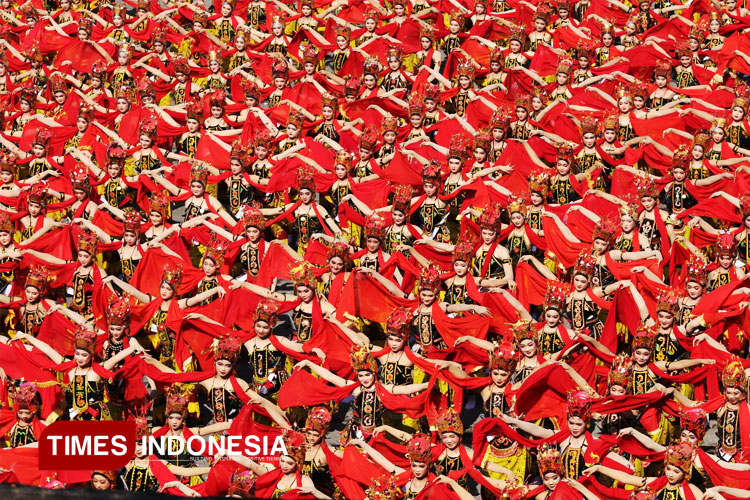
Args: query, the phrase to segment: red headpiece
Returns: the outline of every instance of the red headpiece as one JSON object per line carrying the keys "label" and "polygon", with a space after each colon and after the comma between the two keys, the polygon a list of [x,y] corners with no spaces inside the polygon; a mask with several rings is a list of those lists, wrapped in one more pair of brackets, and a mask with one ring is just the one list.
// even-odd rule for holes
{"label": "red headpiece", "polygon": [[84,251],[88,253],[93,256],[96,256],[98,252],[98,239],[96,234],[87,231],[83,231],[79,234],[78,243],[78,251]]}
{"label": "red headpiece", "polygon": [[632,343],[632,350],[634,351],[639,348],[652,350],[655,342],[658,328],[654,325],[650,326],[646,326],[645,324],[641,323],[633,336]]}
{"label": "red headpiece", "polygon": [[419,291],[431,291],[437,293],[439,290],[441,281],[440,278],[440,270],[432,264],[422,270],[419,279]]}
{"label": "red headpiece", "polygon": [[38,392],[36,388],[32,383],[24,382],[16,389],[13,395],[13,411],[16,412],[23,409],[30,411],[35,414],[38,407],[37,400],[37,396]]}
{"label": "red headpiece", "polygon": [[537,455],[537,459],[539,467],[539,472],[542,479],[547,473],[554,472],[561,476],[563,475],[564,468],[561,455],[558,449],[553,445],[544,445],[539,451]]}
{"label": "red headpiece", "polygon": [[680,413],[680,427],[682,431],[687,430],[694,433],[700,443],[702,440],[706,431],[707,416],[706,411],[699,407],[693,408],[685,408]]}
{"label": "red headpiece", "polygon": [[303,261],[294,266],[290,266],[290,279],[294,282],[295,288],[302,285],[313,289],[317,284],[317,279],[314,274],[312,264],[306,261]]}
{"label": "red headpiece", "polygon": [[90,354],[94,353],[96,349],[96,333],[80,325],[78,329],[75,333],[75,349],[81,349],[86,351]]}
{"label": "red headpiece", "polygon": [[439,433],[451,432],[461,436],[465,430],[459,414],[452,406],[441,410],[438,414],[436,420],[435,425]]}
{"label": "red headpiece", "polygon": [[737,358],[733,358],[724,368],[722,372],[722,383],[725,389],[728,388],[732,388],[739,389],[746,393],[748,388],[748,384],[743,365],[741,361]]}
{"label": "red headpiece", "polygon": [[610,369],[608,376],[608,386],[619,385],[628,389],[630,380],[632,364],[632,360],[630,356],[616,356],[613,361],[613,365]]}
{"label": "red headpiece", "polygon": [[574,275],[580,274],[590,278],[594,275],[597,263],[597,257],[593,248],[581,250],[574,269]]}
{"label": "red headpiece", "polygon": [[366,238],[376,238],[382,241],[385,235],[386,225],[385,220],[381,217],[376,214],[377,213],[372,213],[366,218],[365,223],[365,232]]}
{"label": "red headpiece", "polygon": [[407,445],[407,457],[412,462],[421,462],[429,464],[432,460],[432,451],[429,436],[423,433],[416,433],[409,441]]}
{"label": "red headpiece", "polygon": [[323,407],[314,407],[309,412],[306,421],[305,430],[313,430],[319,432],[322,436],[327,432],[331,422],[331,415],[327,408]]}
{"label": "red headpiece", "polygon": [[558,282],[550,281],[547,285],[547,289],[544,304],[544,311],[552,309],[562,312],[565,309],[568,292],[566,286]]}
{"label": "red headpiece", "polygon": [[242,222],[245,228],[251,227],[255,227],[262,231],[265,229],[265,218],[263,214],[259,208],[255,206],[251,205],[246,205],[243,209]]}
{"label": "red headpiece", "polygon": [[241,340],[237,337],[232,335],[225,335],[220,338],[213,350],[214,359],[217,360],[225,359],[233,363],[237,360],[242,344]]}
{"label": "red headpiece", "polygon": [[389,316],[386,323],[386,331],[387,335],[397,336],[404,340],[407,340],[410,334],[411,321],[413,316],[411,311],[408,307],[400,306],[393,310]]}
{"label": "red headpiece", "polygon": [[365,347],[355,345],[351,347],[350,358],[352,368],[354,372],[363,371],[369,371],[376,374],[378,373],[378,366],[376,361],[369,350]]}
{"label": "red headpiece", "polygon": [[402,493],[395,482],[394,476],[389,474],[385,474],[378,479],[374,478],[371,479],[371,486],[366,490],[367,500],[396,500],[402,498]]}
{"label": "red headpiece", "polygon": [[394,192],[393,205],[393,211],[400,211],[407,215],[410,213],[410,207],[412,195],[413,194],[411,186],[407,185],[396,185],[392,187]]}
{"label": "red headpiece", "polygon": [[690,444],[686,442],[677,442],[670,445],[667,449],[665,456],[665,466],[670,465],[677,467],[683,471],[687,481],[690,478],[692,470],[694,453],[694,447]]}
{"label": "red headpiece", "polygon": [[692,254],[686,266],[686,283],[691,282],[697,283],[703,287],[706,285],[708,277],[707,263],[702,259]]}
{"label": "red headpiece", "polygon": [[168,394],[167,394],[165,414],[168,416],[173,413],[183,414],[183,416],[187,414],[188,408],[188,402],[184,395],[179,392],[175,390],[170,390]]}
{"label": "red headpiece", "polygon": [[278,322],[278,315],[279,305],[276,301],[265,299],[267,300],[261,300],[256,307],[254,315],[254,322],[261,321],[268,323],[271,328]]}
{"label": "red headpiece", "polygon": [[615,236],[615,234],[618,228],[618,225],[616,221],[608,218],[602,218],[599,225],[595,226],[592,239],[594,240],[599,239],[608,243],[608,244],[612,242]]}
{"label": "red headpiece", "polygon": [[227,496],[231,497],[250,498],[255,497],[251,492],[254,487],[257,477],[252,471],[248,470],[238,471],[232,474],[230,486],[227,492]]}
{"label": "red headpiece", "polygon": [[736,252],[736,241],[734,236],[731,232],[727,231],[722,231],[718,236],[716,247],[716,252],[717,258],[723,256],[734,257]]}
{"label": "red headpiece", "polygon": [[164,269],[161,281],[162,282],[167,284],[177,293],[180,287],[182,276],[182,269],[178,268],[174,268],[168,265]]}
{"label": "red headpiece", "polygon": [[589,419],[592,402],[591,397],[587,392],[582,390],[571,392],[569,392],[567,398],[567,413],[568,417],[578,417],[584,420]]}
{"label": "red headpiece", "polygon": [[508,344],[504,344],[496,347],[489,357],[489,368],[490,372],[494,370],[501,370],[510,373],[514,373],[518,360],[518,353],[514,351],[513,347]]}
{"label": "red headpiece", "polygon": [[129,301],[126,296],[115,296],[109,303],[107,309],[107,321],[109,325],[128,327],[130,326],[131,313]]}
{"label": "red headpiece", "polygon": [[52,279],[48,270],[44,267],[32,266],[27,276],[25,287],[31,286],[37,288],[41,294],[43,294],[48,284]]}

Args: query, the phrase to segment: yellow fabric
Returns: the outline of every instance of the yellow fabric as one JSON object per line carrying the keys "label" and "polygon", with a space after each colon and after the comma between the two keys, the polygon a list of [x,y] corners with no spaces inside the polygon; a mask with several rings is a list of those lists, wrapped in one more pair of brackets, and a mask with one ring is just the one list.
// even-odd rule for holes
{"label": "yellow fabric", "polygon": [[[513,453],[507,456],[499,456],[493,450],[492,446],[488,446],[483,461],[491,462],[512,471],[516,478],[520,480],[526,477],[530,464],[530,456],[527,449],[518,446]],[[508,480],[505,474],[489,471],[487,471],[490,477],[494,479],[504,480]]]}

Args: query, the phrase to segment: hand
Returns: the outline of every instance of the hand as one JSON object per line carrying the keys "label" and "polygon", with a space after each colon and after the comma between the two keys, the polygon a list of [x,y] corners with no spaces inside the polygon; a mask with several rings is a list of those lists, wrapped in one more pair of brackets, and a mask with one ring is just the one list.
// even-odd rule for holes
{"label": "hand", "polygon": [[694,346],[702,342],[706,341],[711,338],[710,337],[707,333],[702,333],[693,338],[693,344]]}
{"label": "hand", "polygon": [[363,274],[368,275],[372,275],[374,272],[375,271],[367,267],[357,267],[356,270]]}
{"label": "hand", "polygon": [[478,314],[486,317],[490,317],[492,316],[491,312],[488,307],[480,306],[473,306],[472,310],[474,314]]}
{"label": "hand", "polygon": [[238,281],[233,281],[231,285],[229,287],[230,290],[235,290],[241,288],[242,288],[242,282]]}
{"label": "hand", "polygon": [[315,348],[311,351],[315,354],[316,354],[321,361],[323,364],[326,360],[326,355],[324,351],[323,351],[319,348]]}
{"label": "hand", "polygon": [[459,345],[467,341],[468,341],[468,336],[461,336],[455,341],[454,346],[454,347]]}
{"label": "hand", "polygon": [[635,434],[634,433],[634,429],[632,427],[628,427],[628,428],[621,429],[618,433],[618,437],[622,437]]}
{"label": "hand", "polygon": [[512,291],[516,291],[517,287],[517,285],[515,281],[513,280],[509,280],[508,285],[508,289]]}
{"label": "hand", "polygon": [[193,313],[189,313],[184,316],[184,319],[190,320],[195,319],[202,319],[200,314],[192,312]]}
{"label": "hand", "polygon": [[303,361],[299,361],[294,367],[295,369],[300,368],[300,369],[303,368],[310,366],[310,364],[311,364],[309,360],[301,360]]}
{"label": "hand", "polygon": [[218,291],[217,294],[219,297],[220,298],[224,298],[227,292],[226,291],[223,287],[218,287]]}
{"label": "hand", "polygon": [[588,468],[583,471],[583,475],[588,476],[589,476],[598,472],[600,468],[600,465],[596,464]]}

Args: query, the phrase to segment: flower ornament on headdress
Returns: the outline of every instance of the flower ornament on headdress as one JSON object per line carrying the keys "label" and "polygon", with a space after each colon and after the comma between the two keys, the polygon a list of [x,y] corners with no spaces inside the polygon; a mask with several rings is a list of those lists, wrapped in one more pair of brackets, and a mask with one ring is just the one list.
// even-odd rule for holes
{"label": "flower ornament on headdress", "polygon": [[632,370],[632,360],[631,356],[621,355],[615,357],[611,368],[608,375],[608,386],[617,385],[627,388],[629,387]]}
{"label": "flower ornament on headdress", "polygon": [[81,325],[78,328],[75,333],[75,349],[80,349],[84,350],[90,354],[93,354],[96,350],[96,332],[90,330]]}
{"label": "flower ornament on headdress", "polygon": [[561,312],[565,309],[568,292],[568,288],[564,284],[553,281],[548,282],[543,306],[545,311],[550,310],[554,310]]}
{"label": "flower ornament on headdress", "polygon": [[[359,139],[359,148],[368,151],[373,151],[375,148],[378,141],[379,135],[377,128],[373,126],[367,126],[364,130]],[[348,160],[349,164],[349,169],[352,167],[353,159]]]}
{"label": "flower ornament on headdress", "polygon": [[518,25],[511,25],[508,37],[509,42],[514,40],[519,42],[523,46],[525,43],[526,39],[525,26],[522,24]]}
{"label": "flower ornament on headdress", "polygon": [[47,268],[43,266],[34,266],[32,265],[27,275],[25,286],[27,287],[31,286],[37,288],[42,295],[49,284],[53,279],[53,278]]}
{"label": "flower ornament on headdress", "polygon": [[299,286],[305,286],[311,288],[315,288],[317,284],[317,279],[314,273],[312,264],[306,261],[302,261],[294,265],[290,265],[290,268],[289,272],[291,281],[294,283],[295,288]]}
{"label": "flower ornament on headdress", "polygon": [[49,144],[54,134],[49,129],[43,128],[39,128],[36,133],[33,142],[34,145],[40,145],[47,149],[49,148]]}
{"label": "flower ornament on headdress", "polygon": [[665,466],[670,465],[678,468],[683,471],[686,480],[689,480],[691,475],[693,465],[694,449],[693,445],[683,441],[670,444],[666,451],[664,462]]}
{"label": "flower ornament on headdress", "polygon": [[718,236],[717,240],[716,249],[716,254],[717,258],[722,257],[735,257],[736,251],[736,240],[733,233],[729,231],[721,231]]}
{"label": "flower ornament on headdress", "polygon": [[262,231],[265,229],[266,224],[265,217],[260,209],[254,205],[245,205],[243,209],[242,218],[242,223],[245,228],[254,227]]}
{"label": "flower ornament on headdress", "polygon": [[450,139],[449,148],[448,159],[452,158],[456,158],[463,162],[467,160],[469,156],[468,150],[470,146],[470,142],[466,136],[462,134],[453,134]]}
{"label": "flower ornament on headdress", "polygon": [[452,262],[462,261],[471,266],[474,256],[476,243],[473,239],[462,236],[456,244],[453,253]]}
{"label": "flower ornament on headdress", "polygon": [[13,406],[12,408],[14,412],[18,412],[20,410],[28,410],[35,414],[38,407],[38,392],[35,386],[28,382],[23,382],[15,391],[12,398],[13,402]]}
{"label": "flower ornament on headdress", "polygon": [[701,258],[692,254],[686,265],[686,283],[693,282],[697,283],[702,287],[706,286],[708,279],[708,264]]}
{"label": "flower ornament on headdress", "polygon": [[574,64],[574,63],[566,54],[558,58],[557,70],[557,74],[564,74],[569,75]]}
{"label": "flower ornament on headdress", "polygon": [[39,205],[44,209],[47,205],[47,183],[43,181],[33,184],[28,192],[28,203],[35,203]]}
{"label": "flower ornament on headdress", "polygon": [[529,185],[529,193],[537,193],[544,199],[546,199],[549,188],[549,173],[541,171],[530,176],[528,181]]}
{"label": "flower ornament on headdress", "polygon": [[107,323],[111,326],[118,326],[129,327],[130,325],[131,315],[130,304],[127,296],[115,296],[109,303],[106,310],[107,316]]}
{"label": "flower ornament on headdress", "polygon": [[0,232],[7,232],[12,235],[15,231],[15,226],[13,222],[8,214],[4,212],[0,212]]}
{"label": "flower ornament on headdress", "polygon": [[458,412],[452,407],[441,409],[438,414],[435,423],[438,432],[441,434],[448,432],[454,433],[460,436],[464,433],[464,428],[463,423]]}
{"label": "flower ornament on headdress", "polygon": [[456,71],[459,78],[462,77],[466,77],[470,79],[474,79],[476,68],[471,60],[464,60],[458,64]]}
{"label": "flower ornament on headdress", "polygon": [[693,141],[693,146],[700,146],[704,151],[708,151],[711,146],[712,142],[711,136],[709,132],[705,130],[699,130],[694,134]]}
{"label": "flower ornament on headdress", "polygon": [[382,241],[385,236],[385,232],[387,227],[385,220],[376,213],[374,212],[367,216],[365,222],[365,234],[366,238],[375,238]]}
{"label": "flower ornament on headdress", "polygon": [[360,371],[369,371],[376,374],[378,373],[378,366],[377,362],[368,348],[357,345],[351,346],[350,356],[350,360],[353,371],[357,372]]}
{"label": "flower ornament on headdress", "polygon": [[190,179],[190,183],[197,182],[201,183],[205,187],[207,184],[208,179],[209,171],[207,167],[204,163],[198,163],[191,166]]}
{"label": "flower ornament on headdress", "polygon": [[311,430],[319,432],[322,436],[326,434],[330,425],[332,417],[328,409],[322,406],[313,408],[309,411],[306,421],[305,428],[307,431]]}
{"label": "flower ornament on headdress", "polygon": [[151,96],[155,96],[155,91],[153,83],[148,77],[144,77],[137,81],[137,91],[141,98]]}
{"label": "flower ornament on headdress", "polygon": [[363,72],[363,77],[369,75],[377,77],[380,71],[380,63],[376,57],[369,57],[364,61]]}
{"label": "flower ornament on headdress", "polygon": [[71,170],[70,175],[72,187],[75,190],[80,190],[88,193],[91,187],[90,182],[88,170],[83,165],[79,165]]}
{"label": "flower ornament on headdress", "polygon": [[173,389],[168,392],[166,400],[166,406],[165,415],[169,416],[169,415],[173,413],[177,413],[186,416],[188,409],[188,402],[183,394],[176,390]]}
{"label": "flower ornament on headdress", "polygon": [[431,291],[435,293],[439,291],[441,282],[440,277],[440,270],[433,264],[431,264],[422,270],[419,279],[418,287],[420,291]]}
{"label": "flower ornament on headdress", "polygon": [[195,102],[191,102],[186,104],[186,118],[189,120],[196,120],[199,124],[203,122],[203,107],[199,103]]}
{"label": "flower ornament on headdress", "polygon": [[504,344],[496,347],[489,357],[489,368],[490,372],[494,370],[501,370],[509,373],[513,373],[517,364],[519,356],[510,344]]}
{"label": "flower ornament on headdress", "polygon": [[507,208],[509,214],[519,213],[525,217],[527,212],[527,206],[525,198],[514,195],[508,196]]}
{"label": "flower ornament on headdress", "polygon": [[554,472],[561,476],[563,475],[564,468],[561,454],[555,445],[545,445],[538,450],[537,458],[540,476],[543,478],[547,473]]}
{"label": "flower ornament on headdress", "polygon": [[396,336],[406,341],[409,337],[411,332],[411,321],[413,317],[412,311],[410,308],[403,306],[399,306],[391,312],[386,322],[386,334],[389,336]]}
{"label": "flower ornament on headdress", "polygon": [[509,128],[511,121],[510,114],[510,110],[505,107],[500,106],[496,109],[493,114],[490,123],[490,129],[500,129],[505,131]]}
{"label": "flower ornament on headdress", "polygon": [[153,118],[146,118],[140,122],[139,129],[139,134],[149,136],[152,140],[156,138],[157,130],[157,120]]}
{"label": "flower ornament on headdress", "polygon": [[643,323],[641,323],[633,336],[632,343],[632,350],[643,349],[652,350],[656,339],[658,328],[656,325],[648,326]]}
{"label": "flower ornament on headdress", "polygon": [[671,75],[672,67],[671,61],[668,59],[661,59],[657,61],[654,72],[655,79],[657,77],[663,77],[669,79]]}
{"label": "flower ornament on headdress", "polygon": [[739,389],[745,393],[747,393],[748,386],[748,382],[743,364],[738,358],[735,357],[727,363],[722,372],[722,376],[721,377],[724,388],[730,388]]}
{"label": "flower ornament on headdress", "polygon": [[491,149],[492,141],[492,136],[489,130],[485,129],[481,129],[477,131],[474,137],[474,149],[484,149],[485,153],[489,153]]}
{"label": "flower ornament on headdress", "polygon": [[569,392],[567,398],[567,417],[578,417],[584,420],[584,421],[588,419],[590,415],[592,402],[591,396],[584,390],[575,391]]}
{"label": "flower ornament on headdress", "polygon": [[412,93],[409,99],[409,116],[418,116],[422,118],[424,117],[425,113],[424,96],[416,93]]}
{"label": "flower ornament on headdress", "polygon": [[222,238],[217,237],[216,233],[213,233],[204,255],[204,259],[211,259],[217,267],[221,267],[224,263],[224,256],[227,246],[227,242]]}
{"label": "flower ornament on headdress", "polygon": [[359,95],[359,91],[361,86],[361,82],[358,78],[351,76],[347,76],[344,85],[344,96],[351,96],[355,97]]}
{"label": "flower ornament on headdress", "polygon": [[163,272],[161,280],[162,283],[166,283],[168,285],[177,293],[180,287],[181,282],[182,278],[182,269],[172,267],[168,263]]}
{"label": "flower ornament on headdress", "polygon": [[531,96],[527,94],[517,95],[515,102],[515,107],[516,109],[520,108],[528,112],[532,111],[531,100]]}
{"label": "flower ornament on headdress", "polygon": [[441,175],[441,170],[440,165],[434,161],[429,164],[425,166],[422,171],[422,177],[424,183],[428,183],[439,186],[442,180]]}
{"label": "flower ornament on headdress", "polygon": [[169,211],[170,205],[170,200],[163,192],[157,191],[152,193],[149,199],[149,211],[159,213],[162,217],[166,217]]}
{"label": "flower ornament on headdress", "polygon": [[538,333],[532,321],[528,319],[521,318],[515,323],[508,324],[514,336],[515,345],[518,346],[525,340],[532,340],[536,343]]}
{"label": "flower ornament on headdress", "polygon": [[366,490],[367,500],[396,500],[402,498],[402,490],[396,485],[394,476],[390,474],[385,474],[378,478],[371,478],[370,487]]}
{"label": "flower ornament on headdress", "polygon": [[337,154],[334,161],[334,165],[340,165],[344,166],[347,171],[350,171],[353,165],[353,161],[354,159],[352,154],[342,149]]}
{"label": "flower ornament on headdress", "polygon": [[407,445],[407,456],[410,462],[420,462],[428,464],[432,461],[432,446],[429,438],[430,437],[423,433],[417,433],[412,436]]}
{"label": "flower ornament on headdress", "polygon": [[250,498],[255,496],[251,493],[258,477],[250,470],[235,471],[231,477],[230,485],[227,491],[227,496],[231,497]]}
{"label": "flower ornament on headdress", "polygon": [[98,252],[98,239],[96,234],[87,231],[83,231],[79,234],[78,241],[78,251],[84,251],[88,253],[92,256],[96,256]]}
{"label": "flower ornament on headdress", "polygon": [[400,211],[407,215],[410,213],[412,193],[413,195],[412,187],[408,185],[402,185],[401,184],[393,186],[394,197],[393,200],[393,211]]}
{"label": "flower ornament on headdress", "polygon": [[488,230],[496,232],[500,229],[501,218],[501,213],[495,205],[492,204],[484,210],[479,217],[479,221],[480,228],[484,230]]}
{"label": "flower ornament on headdress", "polygon": [[611,244],[619,227],[616,221],[612,219],[606,218],[602,218],[600,222],[594,229],[592,237],[592,241],[598,239],[607,242],[607,244]]}
{"label": "flower ornament on headdress", "polygon": [[272,329],[278,321],[278,317],[279,303],[275,301],[267,299],[259,301],[254,314],[254,322],[261,321],[266,322]]}
{"label": "flower ornament on headdress", "polygon": [[50,89],[53,94],[59,92],[68,93],[68,84],[64,77],[59,73],[55,73],[49,77],[48,84]]}
{"label": "flower ornament on headdress", "polygon": [[141,218],[140,214],[136,210],[131,207],[126,207],[123,211],[123,232],[131,232],[136,235],[140,234],[141,226]]}
{"label": "flower ornament on headdress", "polygon": [[574,276],[579,274],[587,277],[590,279],[595,274],[597,263],[597,257],[592,247],[588,249],[583,249],[580,253],[574,268]]}
{"label": "flower ornament on headdress", "polygon": [[242,344],[241,340],[235,336],[230,334],[220,337],[213,348],[213,355],[215,360],[227,360],[233,363],[235,363],[239,355]]}
{"label": "flower ornament on headdress", "polygon": [[328,251],[327,258],[329,261],[333,258],[338,257],[346,264],[349,262],[350,246],[349,242],[340,240],[336,239],[338,240],[333,241]]}
{"label": "flower ornament on headdress", "polygon": [[741,108],[746,114],[750,106],[750,86],[744,83],[740,83],[735,89],[735,97],[732,104],[732,108],[737,107]]}
{"label": "flower ornament on headdress", "polygon": [[707,413],[701,407],[691,407],[689,408],[684,408],[680,413],[680,428],[682,431],[686,430],[694,433],[700,443],[705,435],[707,426]]}
{"label": "flower ornament on headdress", "polygon": [[306,189],[314,193],[316,191],[315,176],[315,170],[311,167],[305,164],[301,164],[297,172],[298,190]]}
{"label": "flower ornament on headdress", "polygon": [[230,159],[239,162],[242,167],[246,167],[249,163],[249,157],[247,147],[243,144],[241,140],[236,140],[232,142],[230,154]]}

